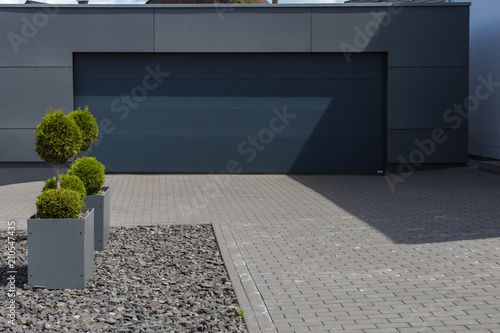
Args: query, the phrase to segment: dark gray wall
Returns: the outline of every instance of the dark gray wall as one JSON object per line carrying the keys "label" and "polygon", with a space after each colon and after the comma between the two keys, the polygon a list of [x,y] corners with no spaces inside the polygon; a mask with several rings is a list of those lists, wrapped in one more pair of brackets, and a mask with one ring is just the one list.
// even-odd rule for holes
{"label": "dark gray wall", "polygon": [[432,132],[436,127],[445,129],[446,141],[437,144],[424,162],[441,163],[465,163],[467,155],[467,122],[465,118],[455,130],[455,122],[442,118],[448,109],[463,101],[468,90],[469,3],[390,6],[386,4],[300,6],[296,5],[262,5],[152,6],[83,6],[42,7],[31,5],[0,7],[0,162],[27,162],[40,161],[34,150],[34,129],[41,120],[47,107],[61,107],[69,112],[74,107],[73,76],[73,53],[78,52],[343,52],[347,58],[350,52],[386,52],[388,56],[387,91],[387,162],[396,163],[411,156],[413,151],[420,149],[415,140],[432,140]]}

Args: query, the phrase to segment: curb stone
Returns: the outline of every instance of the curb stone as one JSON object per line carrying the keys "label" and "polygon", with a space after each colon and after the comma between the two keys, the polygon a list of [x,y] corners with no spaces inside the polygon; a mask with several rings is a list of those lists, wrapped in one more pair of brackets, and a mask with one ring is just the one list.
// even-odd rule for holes
{"label": "curb stone", "polygon": [[273,333],[278,331],[272,320],[258,289],[249,272],[228,226],[220,226],[218,222],[212,225],[219,247],[220,253],[222,257],[239,303],[243,312],[243,316],[249,333],[267,332]]}

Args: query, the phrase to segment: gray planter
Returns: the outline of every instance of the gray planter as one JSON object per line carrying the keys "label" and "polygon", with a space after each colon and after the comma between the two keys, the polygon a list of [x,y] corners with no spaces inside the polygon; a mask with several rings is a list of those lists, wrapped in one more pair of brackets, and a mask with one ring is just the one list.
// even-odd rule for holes
{"label": "gray planter", "polygon": [[[27,220],[28,234],[28,286],[42,286],[48,289],[84,289],[94,270],[94,210],[90,208],[90,212],[85,219],[38,219],[35,215]],[[88,211],[85,207],[82,211]]]}
{"label": "gray planter", "polygon": [[102,187],[102,191],[106,191],[105,192],[104,196],[99,195],[95,195],[91,196],[87,195],[85,199],[86,208],[94,208],[95,212],[94,221],[94,229],[95,235],[94,242],[95,250],[99,251],[103,250],[109,238],[110,233],[109,229],[110,225],[110,202],[111,190],[109,186]]}

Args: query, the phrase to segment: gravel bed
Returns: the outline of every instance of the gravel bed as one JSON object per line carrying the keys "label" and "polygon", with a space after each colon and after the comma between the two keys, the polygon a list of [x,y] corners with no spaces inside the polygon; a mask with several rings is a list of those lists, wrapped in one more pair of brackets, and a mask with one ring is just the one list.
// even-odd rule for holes
{"label": "gravel bed", "polygon": [[[2,314],[0,321],[0,331],[27,332],[247,332],[245,324],[237,312],[238,303],[219,251],[212,228],[206,224],[183,226],[124,227],[111,229],[111,236],[105,250],[101,252],[95,252],[95,271],[84,290],[58,290],[36,289],[27,287],[27,243],[25,231],[16,233],[16,294],[14,298],[16,307],[16,326],[9,325],[4,311],[10,300],[7,287],[7,261],[2,260],[0,276],[2,289],[0,299]],[[2,230],[0,244],[4,258],[7,251],[7,233]]]}

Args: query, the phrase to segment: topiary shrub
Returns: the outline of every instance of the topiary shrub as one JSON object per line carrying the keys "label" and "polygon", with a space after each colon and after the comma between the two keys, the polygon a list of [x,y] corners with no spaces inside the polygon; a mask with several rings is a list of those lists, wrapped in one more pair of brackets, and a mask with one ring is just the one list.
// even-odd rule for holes
{"label": "topiary shrub", "polygon": [[92,157],[83,157],[76,160],[71,164],[70,168],[67,173],[71,175],[75,175],[82,180],[85,186],[88,195],[97,195],[101,189],[104,184],[105,178],[105,169],[104,165]]}
{"label": "topiary shrub", "polygon": [[85,106],[83,111],[79,106],[77,110],[71,112],[68,116],[72,118],[76,123],[80,129],[82,134],[82,140],[80,150],[80,157],[82,157],[84,152],[89,149],[96,140],[98,136],[98,126],[96,120],[93,116],[89,111],[87,106]]}
{"label": "topiary shrub", "polygon": [[[84,201],[86,194],[86,189],[84,183],[78,177],[74,175],[62,174],[60,178],[60,184],[61,188],[65,189],[69,189],[78,192]],[[46,181],[42,191],[45,191],[51,189],[56,189],[56,181],[54,176]]]}
{"label": "topiary shrub", "polygon": [[36,205],[39,218],[46,219],[73,219],[78,218],[84,204],[82,197],[78,192],[68,189],[60,188],[58,189],[50,189],[43,192],[37,197]]}
{"label": "topiary shrub", "polygon": [[60,165],[64,163],[79,152],[82,138],[81,132],[77,124],[72,118],[65,115],[61,109],[55,110],[49,109],[44,118],[35,131],[36,141],[35,145],[37,154],[47,163],[54,166],[56,179],[56,188],[60,188],[60,183],[59,176]]}

